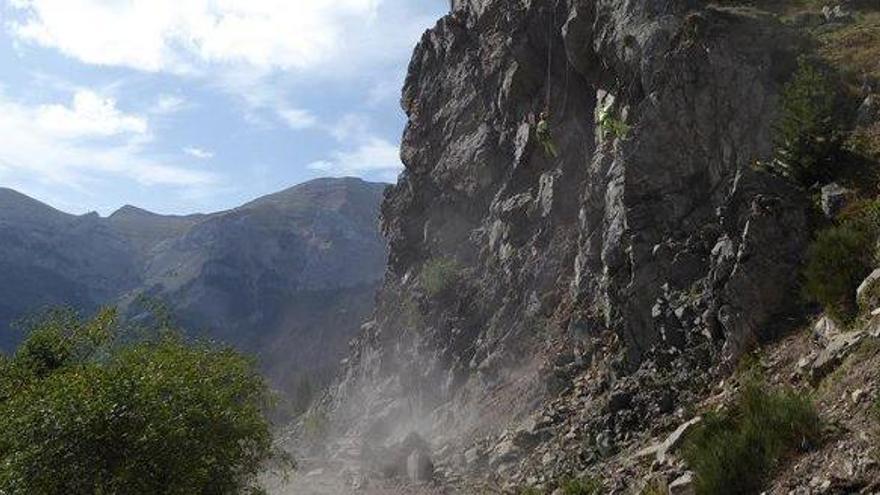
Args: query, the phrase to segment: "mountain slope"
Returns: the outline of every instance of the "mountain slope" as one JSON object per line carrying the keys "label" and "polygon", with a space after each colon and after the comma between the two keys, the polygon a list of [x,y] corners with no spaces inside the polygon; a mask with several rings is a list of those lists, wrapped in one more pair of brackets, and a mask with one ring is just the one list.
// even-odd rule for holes
{"label": "mountain slope", "polygon": [[345,346],[371,308],[376,285],[384,270],[386,248],[378,230],[378,208],[385,186],[354,179],[319,179],[267,196],[232,210],[205,215],[163,216],[127,205],[108,217],[68,215],[8,189],[0,190],[0,268],[5,275],[0,294],[0,329],[4,329],[2,344],[8,351],[17,339],[8,329],[15,319],[46,305],[67,304],[90,311],[99,305],[120,302],[126,307],[142,294],[163,301],[196,333],[236,345],[261,357],[264,365],[279,386],[288,387],[303,373],[321,373],[339,359]]}

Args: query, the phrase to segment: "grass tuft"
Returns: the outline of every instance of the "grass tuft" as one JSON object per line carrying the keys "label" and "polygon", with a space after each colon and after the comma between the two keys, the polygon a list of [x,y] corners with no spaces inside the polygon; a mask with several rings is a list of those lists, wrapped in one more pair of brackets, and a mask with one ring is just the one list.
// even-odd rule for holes
{"label": "grass tuft", "polygon": [[728,494],[759,493],[771,470],[788,456],[815,445],[820,440],[820,422],[814,406],[808,398],[792,390],[772,390],[756,379],[750,377],[747,381],[734,404],[725,412],[709,414],[689,439],[684,450],[684,457],[694,473],[697,494],[724,495]]}

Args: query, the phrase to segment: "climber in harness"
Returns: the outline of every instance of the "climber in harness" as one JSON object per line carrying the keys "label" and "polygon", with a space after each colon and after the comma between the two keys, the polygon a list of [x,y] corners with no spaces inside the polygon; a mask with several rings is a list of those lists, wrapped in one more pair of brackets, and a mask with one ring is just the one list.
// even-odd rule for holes
{"label": "climber in harness", "polygon": [[558,152],[552,137],[549,121],[549,112],[545,110],[540,114],[540,118],[535,129],[537,139],[542,146],[547,157],[553,159],[558,158]]}

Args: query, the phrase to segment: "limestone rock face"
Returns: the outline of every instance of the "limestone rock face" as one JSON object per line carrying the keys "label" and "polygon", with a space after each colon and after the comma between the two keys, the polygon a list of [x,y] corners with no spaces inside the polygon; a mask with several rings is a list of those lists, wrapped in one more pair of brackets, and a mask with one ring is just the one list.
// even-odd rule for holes
{"label": "limestone rock face", "polygon": [[[414,428],[441,442],[458,437],[461,430],[487,432],[501,421],[529,412],[548,395],[569,389],[571,380],[599,352],[616,355],[613,375],[619,378],[647,363],[687,354],[693,349],[710,349],[710,364],[734,359],[772,331],[773,320],[791,301],[802,252],[809,235],[806,198],[783,181],[754,169],[755,161],[769,157],[779,90],[796,63],[799,39],[771,18],[735,10],[702,7],[703,2],[680,0],[530,0],[522,1],[454,2],[454,10],[424,35],[414,52],[401,101],[409,118],[400,153],[407,168],[382,205],[383,229],[390,244],[389,271],[370,327],[354,345],[351,358],[328,402],[347,429],[380,432],[389,438]],[[455,288],[438,297],[423,290],[422,266],[436,258],[456,260]],[[546,152],[534,132],[540,112],[546,111],[557,158]],[[559,361],[558,349],[569,350]],[[551,350],[550,342],[566,342]]]}

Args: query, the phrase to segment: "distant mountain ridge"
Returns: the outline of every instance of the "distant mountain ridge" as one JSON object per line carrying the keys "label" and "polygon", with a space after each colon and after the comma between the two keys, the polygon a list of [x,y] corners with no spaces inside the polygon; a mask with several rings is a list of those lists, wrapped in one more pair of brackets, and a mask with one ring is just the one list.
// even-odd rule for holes
{"label": "distant mountain ridge", "polygon": [[101,305],[116,303],[125,306],[142,294],[164,301],[193,331],[257,354],[274,380],[286,386],[285,380],[328,367],[339,359],[346,343],[372,309],[374,289],[383,275],[387,250],[378,228],[379,205],[386,186],[353,178],[313,180],[222,212],[181,216],[159,215],[128,204],[107,217],[67,214],[11,189],[0,188],[0,269],[5,283],[0,284],[0,347],[9,352],[19,337],[9,329],[15,320],[42,307],[63,304],[89,311]]}

